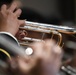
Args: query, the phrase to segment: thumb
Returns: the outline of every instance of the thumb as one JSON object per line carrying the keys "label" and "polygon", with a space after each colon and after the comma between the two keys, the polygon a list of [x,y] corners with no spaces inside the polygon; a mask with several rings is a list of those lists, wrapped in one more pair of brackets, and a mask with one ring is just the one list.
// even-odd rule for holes
{"label": "thumb", "polygon": [[25,24],[25,20],[19,20],[19,24],[20,26],[24,26]]}

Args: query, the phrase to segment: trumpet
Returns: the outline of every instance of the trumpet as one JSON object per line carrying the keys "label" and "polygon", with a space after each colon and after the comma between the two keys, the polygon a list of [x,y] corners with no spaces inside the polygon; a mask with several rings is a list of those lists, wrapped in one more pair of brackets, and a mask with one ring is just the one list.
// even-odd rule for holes
{"label": "trumpet", "polygon": [[[27,30],[39,32],[48,33],[48,34],[52,33],[53,35],[57,35],[59,40],[58,39],[58,43],[56,44],[61,45],[62,39],[62,34],[61,33],[67,34],[71,35],[69,34],[76,34],[76,28],[65,26],[60,26],[49,24],[38,23],[36,22],[25,21],[25,25],[24,26],[19,28],[19,29],[23,30]],[[30,41],[42,41],[44,40],[34,38],[26,37],[24,37],[23,40],[27,41],[25,40]],[[14,50],[12,50],[15,46],[10,46],[10,47],[14,47],[9,49],[13,51],[14,51],[14,52],[20,55],[21,54],[22,56],[24,52],[23,51],[21,52],[18,51],[17,50],[18,49],[19,49],[18,47],[15,51]],[[11,59],[11,55],[7,52],[4,50],[0,49],[0,51],[4,53],[9,59]],[[29,46],[29,43],[25,42],[21,41],[23,42],[18,42],[21,44],[19,45],[25,46]],[[8,41],[5,40],[7,44]],[[6,44],[4,43],[1,41],[3,44]],[[9,46],[9,45],[8,43],[8,48]],[[16,50],[17,51],[18,52],[15,52]],[[1,40],[1,37],[0,39]],[[4,39],[3,38],[3,40],[4,40]],[[10,45],[11,45],[11,44],[10,43]],[[7,45],[5,45],[5,46],[6,46]],[[20,51],[21,51],[21,50],[20,50]]]}
{"label": "trumpet", "polygon": [[[72,27],[65,26],[61,26],[49,24],[40,23],[28,21],[25,21],[25,26],[21,27],[20,28],[20,29],[33,31],[46,33],[50,34],[51,32],[53,35],[57,35],[59,40],[58,43],[58,45],[60,45],[62,41],[62,34],[60,33],[69,34],[75,34],[76,32],[76,28]],[[23,40],[34,41],[41,41],[43,40],[37,39],[26,37],[22,39],[25,39]],[[24,45],[23,43],[22,45]]]}

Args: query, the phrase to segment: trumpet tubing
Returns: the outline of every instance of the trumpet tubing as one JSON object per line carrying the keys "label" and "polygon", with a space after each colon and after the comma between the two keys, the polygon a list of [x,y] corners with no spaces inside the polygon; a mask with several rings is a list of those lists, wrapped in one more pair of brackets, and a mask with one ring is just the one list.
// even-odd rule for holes
{"label": "trumpet tubing", "polygon": [[[61,26],[49,24],[39,23],[35,22],[25,21],[25,26],[21,27],[20,28],[20,29],[33,31],[46,33],[50,34],[51,33],[55,35],[58,35],[59,38],[58,45],[60,45],[62,40],[62,36],[61,33],[68,34],[75,34],[76,33],[76,29],[72,27],[65,26]],[[36,38],[35,41],[37,41]],[[32,40],[31,38],[30,40]]]}
{"label": "trumpet tubing", "polygon": [[[19,28],[23,30],[30,30],[30,31],[43,32],[43,33],[48,33],[48,34],[52,33],[53,35],[57,35],[58,36],[59,40],[58,40],[58,43],[56,44],[61,45],[61,42],[62,42],[62,36],[61,33],[64,33],[64,34],[76,34],[76,28],[73,28],[73,27],[68,27],[68,26],[57,26],[57,25],[51,25],[51,24],[36,23],[36,22],[25,21],[25,26]],[[36,38],[24,37],[22,40],[23,40],[22,42],[19,42],[22,46],[29,46],[29,42],[27,42],[27,41],[44,41],[42,39],[36,39]],[[10,50],[15,52],[16,53],[22,56],[24,54],[24,51],[21,50],[20,48],[15,47],[13,44],[9,43],[12,46],[9,47]],[[0,49],[1,52],[3,52],[11,60],[11,57],[9,53],[1,49]],[[2,42],[2,44],[6,44],[9,41],[3,39],[2,37],[0,39],[2,39],[3,41],[1,41]],[[13,47],[15,47],[15,49],[13,50]],[[6,41],[6,43],[4,43]],[[6,45],[5,45],[6,48]],[[3,42],[3,41],[5,41]],[[15,50],[15,49],[17,49]],[[53,36],[52,36],[53,37]],[[26,42],[25,42],[26,41]],[[8,45],[9,46],[9,45]],[[12,47],[12,48],[11,48]],[[18,51],[19,50],[19,51]],[[27,57],[27,56],[26,57]]]}
{"label": "trumpet tubing", "polygon": [[25,26],[24,27],[20,27],[20,29],[30,30],[35,31],[43,32],[47,33],[51,33],[53,31],[57,31],[61,33],[70,34],[75,34],[76,32],[76,28],[66,26],[62,26],[58,25],[60,26],[56,25],[49,24],[39,23],[35,22],[25,21]]}

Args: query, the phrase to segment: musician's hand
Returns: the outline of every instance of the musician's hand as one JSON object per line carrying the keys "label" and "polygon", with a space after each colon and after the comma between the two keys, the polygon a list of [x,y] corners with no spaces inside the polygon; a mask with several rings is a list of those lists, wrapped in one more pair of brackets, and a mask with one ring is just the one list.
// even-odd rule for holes
{"label": "musician's hand", "polygon": [[[23,58],[19,57],[14,60],[12,60],[11,65],[13,64],[13,66],[11,66],[13,72],[16,73],[16,71],[18,75],[19,72],[19,75],[23,74],[24,72],[24,74],[33,75],[38,75],[36,74],[41,75],[56,75],[60,67],[61,62],[61,58],[62,54],[61,56],[62,53],[61,48],[55,44],[55,42],[51,40],[47,40],[44,42],[37,42],[32,44],[31,46],[33,50],[33,54],[29,56],[27,57],[29,58]],[[20,71],[17,72],[18,69]]]}
{"label": "musician's hand", "polygon": [[[24,24],[24,20],[19,20],[18,17],[19,17],[21,13],[21,9],[18,9],[17,9],[17,4],[15,3],[17,2],[13,2],[10,6],[9,8],[8,5],[4,5],[6,4],[2,5],[0,12],[0,31],[3,31],[8,32],[15,36],[15,35],[18,31],[20,26],[23,24]],[[15,10],[16,8],[17,10],[15,12]]]}
{"label": "musician's hand", "polygon": [[27,31],[23,30],[19,30],[16,35],[16,38],[20,41],[22,41],[22,37],[23,39],[26,35],[27,37]]}
{"label": "musician's hand", "polygon": [[[45,42],[41,42],[33,43],[33,46],[32,47],[34,51],[33,55],[32,55],[35,60],[36,61],[40,59],[41,60],[41,64],[39,63],[37,67],[37,71],[38,70],[42,72],[43,70],[43,73],[41,74],[46,75],[56,75],[59,70],[61,63],[62,51],[60,47],[54,42],[56,41],[50,40],[45,40]],[[34,63],[34,62],[33,61],[33,63]],[[36,62],[36,64],[37,64],[37,63]],[[40,66],[40,67],[39,68],[39,66]]]}

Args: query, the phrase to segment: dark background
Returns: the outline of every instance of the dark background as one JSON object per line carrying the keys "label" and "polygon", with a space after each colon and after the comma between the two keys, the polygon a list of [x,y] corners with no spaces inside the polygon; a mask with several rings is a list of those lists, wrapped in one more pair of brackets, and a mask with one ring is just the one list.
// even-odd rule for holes
{"label": "dark background", "polygon": [[21,17],[22,18],[26,18],[28,20],[33,20],[46,23],[58,24],[62,24],[65,25],[63,24],[68,25],[74,25],[75,21],[75,0],[20,0],[22,1],[22,5],[23,13]]}

